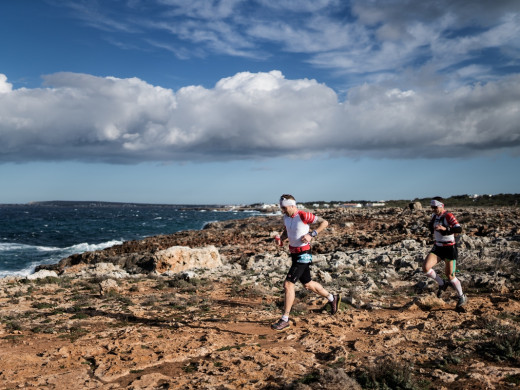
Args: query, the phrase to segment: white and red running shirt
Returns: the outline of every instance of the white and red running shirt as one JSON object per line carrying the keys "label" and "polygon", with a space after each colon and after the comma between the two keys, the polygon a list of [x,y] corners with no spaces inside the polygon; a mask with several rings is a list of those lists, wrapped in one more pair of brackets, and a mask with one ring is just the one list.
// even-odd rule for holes
{"label": "white and red running shirt", "polygon": [[[458,221],[452,213],[446,211],[442,215],[438,216],[435,214],[432,215],[432,219],[433,227],[441,223],[444,227],[449,227],[451,228],[460,226]],[[455,234],[443,235],[438,231],[434,230],[434,238],[436,246],[450,246],[455,244]]]}
{"label": "white and red running shirt", "polygon": [[300,210],[292,217],[284,215],[284,222],[286,229],[289,242],[290,250],[292,253],[308,249],[304,247],[308,247],[309,250],[311,246],[307,243],[305,243],[300,239],[306,234],[310,232],[309,224],[317,222],[318,217],[310,212],[305,212]]}

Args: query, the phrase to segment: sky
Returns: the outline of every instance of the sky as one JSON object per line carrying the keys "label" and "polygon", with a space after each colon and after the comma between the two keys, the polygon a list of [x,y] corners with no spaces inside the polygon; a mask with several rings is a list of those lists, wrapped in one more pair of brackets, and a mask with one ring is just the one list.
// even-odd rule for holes
{"label": "sky", "polygon": [[276,203],[282,193],[291,193],[300,201],[391,200],[469,194],[520,193],[520,1],[435,0],[203,0],[1,0],[0,5],[0,203],[25,203],[33,201],[70,200],[181,204],[233,204]]}

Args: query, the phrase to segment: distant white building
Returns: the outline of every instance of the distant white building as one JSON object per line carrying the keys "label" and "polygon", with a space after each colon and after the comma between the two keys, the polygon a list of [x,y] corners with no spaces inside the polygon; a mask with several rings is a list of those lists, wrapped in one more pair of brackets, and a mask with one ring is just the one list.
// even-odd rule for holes
{"label": "distant white building", "polygon": [[366,206],[369,207],[384,207],[385,205],[385,203],[383,202],[377,202],[373,203],[367,203]]}
{"label": "distant white building", "polygon": [[330,206],[329,204],[325,203],[324,204],[314,203],[312,206],[315,208],[329,208]]}
{"label": "distant white building", "polygon": [[351,208],[361,208],[362,206],[362,204],[360,203],[343,203],[345,204],[341,204],[340,207]]}

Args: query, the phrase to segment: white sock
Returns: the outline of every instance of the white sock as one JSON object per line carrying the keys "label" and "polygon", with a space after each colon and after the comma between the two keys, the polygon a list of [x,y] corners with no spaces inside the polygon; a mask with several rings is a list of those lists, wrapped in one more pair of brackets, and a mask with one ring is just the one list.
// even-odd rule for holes
{"label": "white sock", "polygon": [[329,294],[329,296],[327,298],[329,302],[333,302],[334,298],[332,294]]}
{"label": "white sock", "polygon": [[433,268],[432,268],[425,274],[429,277],[435,280],[440,286],[444,285],[444,281],[438,276]]}
{"label": "white sock", "polygon": [[289,320],[289,316],[287,315],[283,315],[281,319],[286,322],[290,321]]}
{"label": "white sock", "polygon": [[451,283],[456,290],[459,296],[459,297],[463,295],[463,293],[460,281],[455,277],[455,278],[451,280]]}

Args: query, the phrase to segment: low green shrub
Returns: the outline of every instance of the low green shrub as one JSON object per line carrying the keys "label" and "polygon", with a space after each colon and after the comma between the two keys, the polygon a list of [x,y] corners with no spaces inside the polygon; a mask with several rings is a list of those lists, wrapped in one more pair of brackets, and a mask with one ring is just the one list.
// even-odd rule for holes
{"label": "low green shrub", "polygon": [[428,384],[417,381],[412,372],[412,366],[404,362],[399,362],[391,360],[385,360],[370,367],[366,370],[359,370],[356,374],[356,378],[359,384],[365,389],[392,390],[396,389],[403,390],[413,390],[428,389]]}

